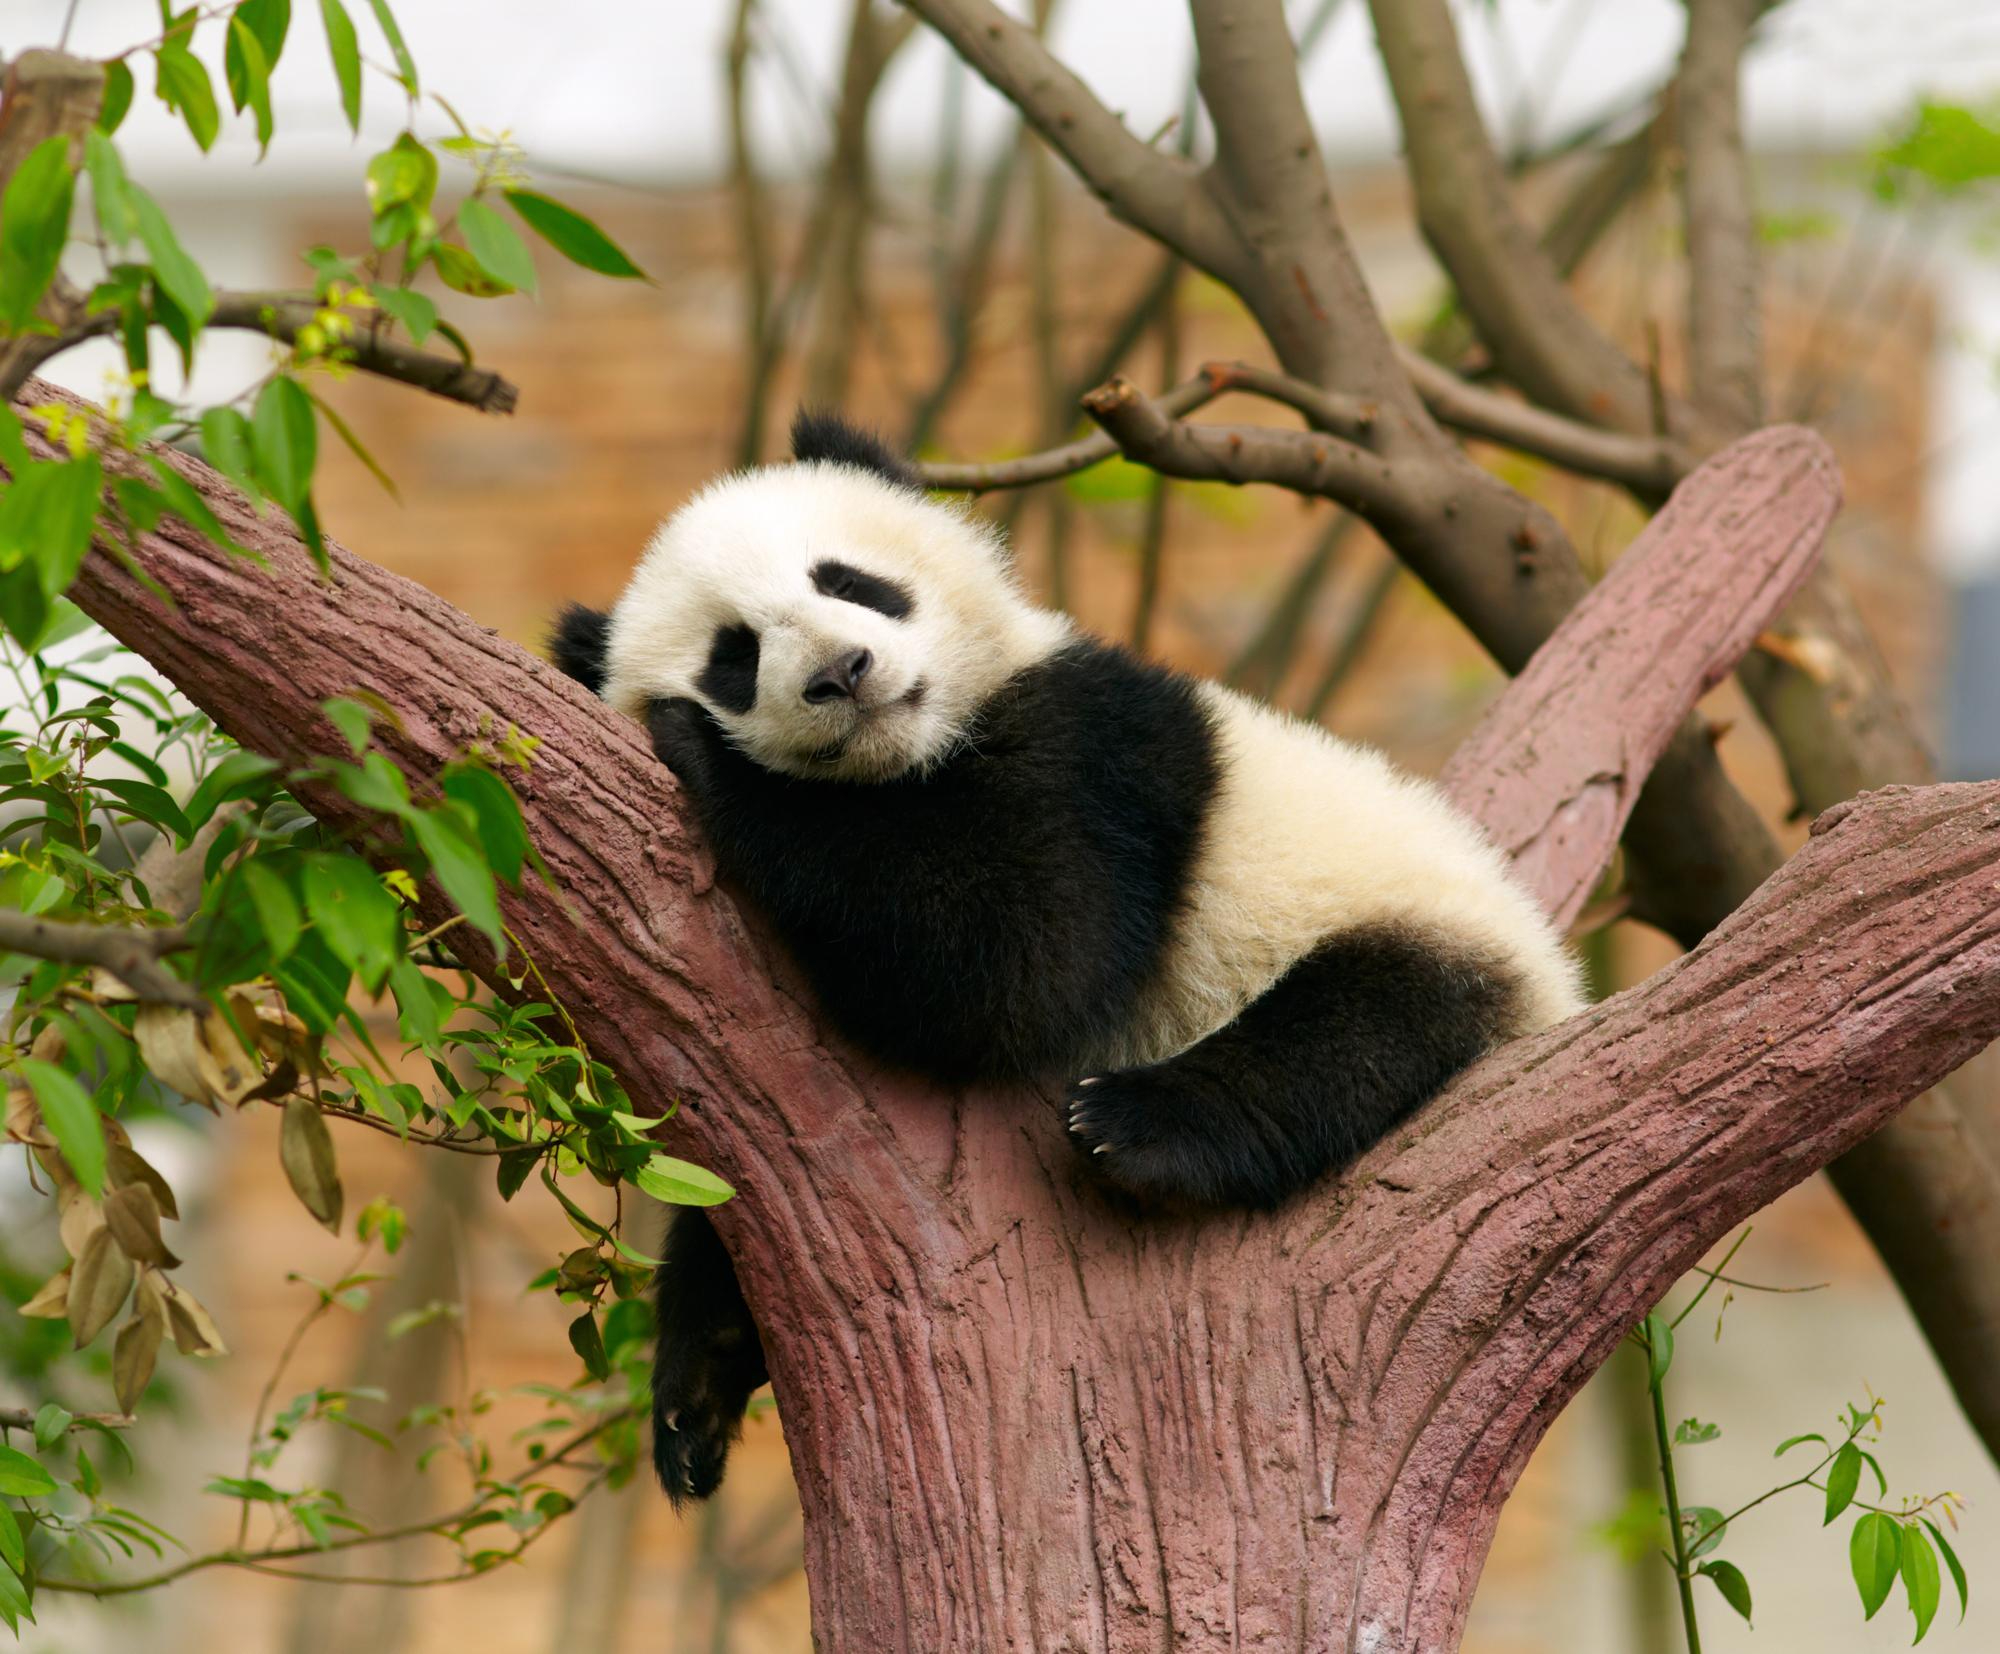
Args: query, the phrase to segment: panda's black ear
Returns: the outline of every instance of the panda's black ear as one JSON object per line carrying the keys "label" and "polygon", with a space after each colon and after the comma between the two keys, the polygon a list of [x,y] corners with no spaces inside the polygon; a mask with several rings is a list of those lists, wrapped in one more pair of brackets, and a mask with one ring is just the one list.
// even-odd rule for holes
{"label": "panda's black ear", "polygon": [[896,485],[922,490],[921,480],[905,460],[893,453],[875,433],[851,424],[829,410],[801,409],[795,416],[790,433],[793,458],[800,462],[820,462],[860,468]]}
{"label": "panda's black ear", "polygon": [[565,673],[580,682],[594,694],[601,694],[605,675],[605,658],[610,618],[607,613],[571,603],[559,614],[549,636],[548,649],[551,659]]}

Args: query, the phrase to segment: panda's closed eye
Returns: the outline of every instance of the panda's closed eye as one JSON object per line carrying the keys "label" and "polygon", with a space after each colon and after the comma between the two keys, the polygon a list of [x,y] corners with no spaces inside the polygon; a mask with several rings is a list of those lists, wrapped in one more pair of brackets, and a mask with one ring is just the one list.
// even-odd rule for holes
{"label": "panda's closed eye", "polygon": [[871,609],[892,619],[903,620],[914,611],[914,598],[908,589],[895,581],[873,575],[835,559],[824,559],[810,569],[810,578],[815,589],[823,595]]}
{"label": "panda's closed eye", "polygon": [[760,649],[758,634],[751,628],[741,623],[720,627],[714,635],[708,659],[695,681],[696,688],[722,710],[740,715],[749,711],[755,702]]}

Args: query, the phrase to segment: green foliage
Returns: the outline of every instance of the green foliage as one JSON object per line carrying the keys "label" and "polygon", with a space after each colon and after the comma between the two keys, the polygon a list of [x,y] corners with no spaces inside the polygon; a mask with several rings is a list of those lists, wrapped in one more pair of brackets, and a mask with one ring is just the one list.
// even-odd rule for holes
{"label": "green foliage", "polygon": [[[1708,1579],[1728,1606],[1749,1622],[1752,1612],[1751,1586],[1738,1565],[1714,1555],[1737,1522],[1784,1493],[1807,1488],[1822,1495],[1822,1528],[1852,1509],[1861,1511],[1848,1537],[1848,1566],[1867,1619],[1872,1619],[1900,1579],[1915,1622],[1915,1641],[1921,1642],[1934,1620],[1941,1592],[1939,1557],[1951,1575],[1963,1616],[1969,1593],[1964,1569],[1929,1513],[1935,1511],[1956,1525],[1959,1498],[1951,1493],[1905,1498],[1892,1509],[1861,1498],[1863,1468],[1871,1471],[1878,1494],[1887,1500],[1889,1481],[1874,1453],[1861,1444],[1879,1435],[1883,1402],[1871,1396],[1868,1406],[1847,1405],[1835,1438],[1818,1431],[1794,1434],[1776,1445],[1774,1459],[1811,1445],[1818,1453],[1808,1469],[1745,1501],[1733,1511],[1684,1502],[1675,1449],[1717,1440],[1720,1428],[1689,1417],[1668,1435],[1663,1383],[1672,1362],[1673,1329],[1685,1321],[1727,1269],[1751,1231],[1743,1231],[1715,1270],[1702,1270],[1703,1284],[1679,1312],[1652,1311],[1630,1335],[1646,1360],[1646,1383],[1656,1425],[1655,1439],[1666,1502],[1664,1513],[1636,1494],[1623,1513],[1599,1530],[1633,1560],[1662,1550],[1653,1540],[1660,1514],[1665,1517],[1690,1649],[1699,1646],[1693,1580]],[[1757,1291],[1802,1290],[1733,1283]]]}
{"label": "green foliage", "polygon": [[[16,693],[0,717],[0,910],[121,932],[147,970],[0,953],[7,1135],[51,1207],[17,1261],[0,1237],[0,1290],[15,1307],[0,1353],[12,1389],[36,1396],[32,1427],[0,1445],[0,1624],[31,1622],[42,1586],[127,1591],[300,1544],[336,1549],[395,1537],[293,1471],[291,1444],[324,1429],[460,1462],[471,1494],[459,1507],[414,1527],[453,1546],[457,1579],[513,1560],[596,1487],[617,1486],[636,1469],[650,1337],[640,1290],[653,1263],[623,1232],[631,1194],[704,1206],[730,1198],[727,1184],[660,1146],[664,1122],[640,1116],[612,1072],[588,1050],[505,920],[505,893],[545,874],[508,777],[532,765],[535,742],[512,728],[490,728],[438,774],[405,774],[394,758],[398,710],[359,687],[326,703],[325,753],[288,766],[239,748],[123,657],[64,596],[93,545],[145,578],[138,540],[169,518],[248,556],[159,442],[195,442],[257,509],[281,508],[327,567],[316,502],[323,426],[389,480],[319,391],[388,340],[471,346],[415,281],[432,271],[454,292],[481,298],[535,288],[530,248],[499,205],[581,269],[630,279],[638,267],[589,219],[529,186],[517,149],[470,131],[436,94],[454,135],[421,135],[419,72],[387,0],[368,0],[365,45],[343,0],[318,7],[345,116],[358,132],[365,70],[385,72],[409,107],[408,130],[366,163],[352,249],[309,249],[310,288],[255,318],[282,346],[269,372],[237,398],[211,405],[173,402],[154,389],[152,342],[163,333],[191,369],[218,314],[216,290],[156,200],[132,179],[116,138],[149,55],[153,90],[204,152],[235,119],[267,150],[281,126],[271,82],[291,39],[292,0],[163,11],[161,37],[107,63],[100,119],[81,141],[52,138],[25,156],[0,199],[0,331],[52,333],[40,311],[66,244],[93,243],[103,254],[84,318],[123,350],[124,380],[110,407],[86,416],[61,403],[0,416],[0,654]],[[328,1282],[292,1277],[308,1295],[301,1325],[366,1309],[381,1275],[368,1266],[422,1244],[394,1203],[353,1189],[340,1151],[358,1129],[490,1161],[503,1197],[552,1200],[578,1241],[532,1285],[563,1305],[580,1378],[528,1388],[546,1414],[518,1438],[516,1467],[484,1436],[496,1397],[479,1389],[387,1419],[379,1393],[269,1381],[244,1458],[207,1482],[239,1511],[234,1545],[170,1561],[180,1542],[120,1501],[129,1466],[116,1415],[171,1405],[184,1359],[226,1359],[225,1332],[179,1278],[176,1192],[144,1151],[145,1131],[171,1120],[216,1131],[257,1110],[276,1111],[279,1173],[313,1221],[356,1242],[356,1260]],[[191,915],[166,913],[140,866],[149,849],[199,861],[200,897]],[[452,1328],[463,1308],[441,1302],[393,1319],[392,1338]],[[505,969],[497,995],[464,967],[457,944]],[[74,225],[77,163],[88,179],[91,224]]]}
{"label": "green foliage", "polygon": [[1875,152],[1875,188],[1886,200],[1901,200],[1920,190],[1946,196],[1957,195],[2000,179],[2000,117],[1962,105],[1925,100],[1902,134]]}

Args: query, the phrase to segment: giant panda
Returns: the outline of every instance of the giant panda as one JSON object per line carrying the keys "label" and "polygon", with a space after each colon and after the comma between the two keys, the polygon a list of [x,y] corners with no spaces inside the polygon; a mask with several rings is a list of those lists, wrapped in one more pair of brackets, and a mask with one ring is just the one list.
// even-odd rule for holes
{"label": "giant panda", "polygon": [[[1200,682],[1093,639],[1023,595],[996,532],[958,505],[929,498],[913,472],[874,437],[829,416],[801,415],[792,432],[795,463],[730,474],[698,494],[658,530],[612,611],[565,610],[551,640],[556,663],[644,727],[683,790],[722,874],[775,926],[836,1028],[879,1058],[945,1083],[1054,1081],[1084,1171],[1130,1200],[1179,1208],[1272,1207],[1356,1156],[1495,1044],[1562,1020],[1581,1005],[1576,969],[1561,940],[1495,848],[1429,784],[1397,772],[1383,757],[1212,683]],[[656,1287],[655,1461],[674,1501],[712,1493],[751,1391],[765,1379],[763,1353],[727,1256],[702,1211],[675,1213]]]}

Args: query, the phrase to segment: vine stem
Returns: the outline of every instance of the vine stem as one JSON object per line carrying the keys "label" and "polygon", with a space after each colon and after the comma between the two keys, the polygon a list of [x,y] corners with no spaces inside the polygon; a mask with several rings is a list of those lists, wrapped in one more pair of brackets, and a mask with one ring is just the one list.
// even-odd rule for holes
{"label": "vine stem", "polygon": [[1689,1563],[1689,1548],[1678,1495],[1661,1378],[1655,1375],[1652,1364],[1652,1342],[1649,1335],[1643,1344],[1648,1358],[1648,1384],[1663,1488],[1674,1549],[1674,1561],[1688,1654],[1702,1654]]}

